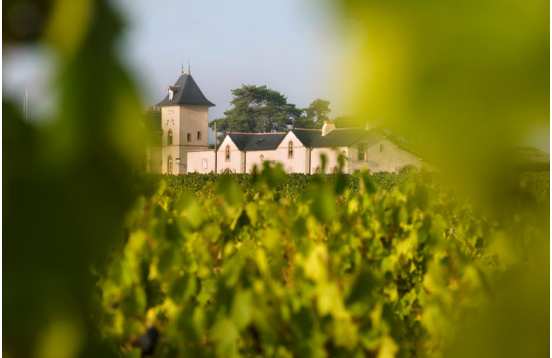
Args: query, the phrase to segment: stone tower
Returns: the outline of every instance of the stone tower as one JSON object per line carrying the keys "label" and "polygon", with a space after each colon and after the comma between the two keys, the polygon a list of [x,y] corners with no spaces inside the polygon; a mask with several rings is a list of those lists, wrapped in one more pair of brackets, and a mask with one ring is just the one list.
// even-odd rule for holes
{"label": "stone tower", "polygon": [[190,73],[183,72],[174,85],[168,87],[168,92],[164,99],[156,105],[161,108],[162,145],[161,152],[161,173],[166,174],[185,174],[187,170],[187,152],[208,149],[208,108],[214,105],[204,95]]}

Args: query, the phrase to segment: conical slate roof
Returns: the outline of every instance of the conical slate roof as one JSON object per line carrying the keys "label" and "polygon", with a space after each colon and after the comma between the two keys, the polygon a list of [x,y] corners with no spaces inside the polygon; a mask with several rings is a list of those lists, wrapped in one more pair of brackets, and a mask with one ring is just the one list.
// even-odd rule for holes
{"label": "conical slate roof", "polygon": [[169,99],[169,94],[167,94],[163,100],[156,105],[159,106],[189,105],[215,106],[215,105],[206,98],[193,78],[190,74],[182,74],[174,85],[169,87],[173,92],[172,100]]}

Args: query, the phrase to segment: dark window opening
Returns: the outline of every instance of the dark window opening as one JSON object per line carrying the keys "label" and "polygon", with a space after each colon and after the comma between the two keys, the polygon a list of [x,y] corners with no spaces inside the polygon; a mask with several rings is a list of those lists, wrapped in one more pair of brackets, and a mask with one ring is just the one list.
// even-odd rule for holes
{"label": "dark window opening", "polygon": [[173,135],[172,130],[169,129],[167,135],[167,145],[172,145],[173,141]]}
{"label": "dark window opening", "polygon": [[293,142],[291,141],[289,141],[288,146],[288,157],[289,159],[293,158]]}

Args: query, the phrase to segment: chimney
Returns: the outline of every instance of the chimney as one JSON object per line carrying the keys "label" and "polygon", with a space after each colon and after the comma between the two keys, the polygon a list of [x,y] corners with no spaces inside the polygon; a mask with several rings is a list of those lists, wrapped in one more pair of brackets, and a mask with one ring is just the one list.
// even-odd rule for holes
{"label": "chimney", "polygon": [[324,136],[328,134],[335,129],[335,124],[332,122],[328,121],[324,121],[324,123],[321,130],[321,135]]}

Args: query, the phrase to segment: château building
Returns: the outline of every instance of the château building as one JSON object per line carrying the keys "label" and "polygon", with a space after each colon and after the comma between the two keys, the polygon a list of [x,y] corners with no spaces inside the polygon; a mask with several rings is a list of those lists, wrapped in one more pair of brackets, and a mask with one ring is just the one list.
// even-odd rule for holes
{"label": "ch\u00e2teau building", "polygon": [[191,74],[182,72],[174,85],[169,86],[165,98],[156,105],[161,110],[161,128],[162,134],[161,147],[158,151],[161,161],[157,167],[157,171],[178,175],[187,173],[187,154],[196,151],[204,151],[208,149],[208,109],[215,105],[207,99],[198,86]]}
{"label": "ch\u00e2teau building", "polygon": [[155,162],[150,165],[151,171],[175,175],[190,173],[220,173],[224,172],[251,173],[254,167],[261,167],[264,161],[280,163],[287,172],[294,173],[312,174],[323,171],[329,173],[338,169],[338,159],[341,155],[345,159],[343,169],[347,173],[365,169],[375,172],[396,172],[407,166],[421,167],[422,161],[418,157],[405,149],[381,130],[360,128],[336,128],[332,122],[325,122],[321,129],[305,129],[295,128],[285,132],[257,133],[228,132],[216,148],[210,149],[208,145],[208,109],[215,105],[208,100],[202,92],[190,73],[182,73],[174,85],[170,86],[164,99],[156,105],[161,109],[161,128],[162,134],[161,147],[153,150],[158,154],[152,157]]}

